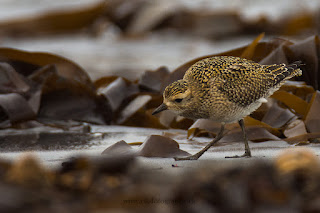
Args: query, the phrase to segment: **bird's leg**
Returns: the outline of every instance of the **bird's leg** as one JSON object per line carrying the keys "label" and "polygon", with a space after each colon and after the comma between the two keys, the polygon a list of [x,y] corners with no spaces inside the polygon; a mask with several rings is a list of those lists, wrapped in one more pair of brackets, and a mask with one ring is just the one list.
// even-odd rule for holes
{"label": "bird's leg", "polygon": [[212,146],[216,143],[222,138],[224,130],[224,124],[222,124],[219,132],[217,136],[207,145],[202,150],[195,154],[187,157],[177,157],[173,158],[177,161],[184,160],[196,160],[205,152]]}
{"label": "bird's leg", "polygon": [[248,141],[246,133],[243,119],[240,119],[242,120],[238,120],[240,121],[238,122],[242,130],[243,136],[245,147],[245,153],[243,155],[239,156],[238,155],[234,156],[226,156],[226,158],[236,158],[247,157],[251,157],[251,153],[250,148],[248,144]]}

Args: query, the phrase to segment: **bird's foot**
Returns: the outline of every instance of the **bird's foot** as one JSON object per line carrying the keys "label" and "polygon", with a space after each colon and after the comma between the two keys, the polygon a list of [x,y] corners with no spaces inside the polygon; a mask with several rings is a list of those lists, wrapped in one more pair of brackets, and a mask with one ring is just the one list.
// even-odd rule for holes
{"label": "bird's foot", "polygon": [[239,155],[231,156],[227,156],[224,158],[245,158],[243,157],[247,158],[252,157],[250,152],[246,152],[242,155],[238,156]]}
{"label": "bird's foot", "polygon": [[197,155],[190,155],[192,156],[182,157],[174,157],[175,162],[176,161],[189,160],[196,160],[200,157]]}

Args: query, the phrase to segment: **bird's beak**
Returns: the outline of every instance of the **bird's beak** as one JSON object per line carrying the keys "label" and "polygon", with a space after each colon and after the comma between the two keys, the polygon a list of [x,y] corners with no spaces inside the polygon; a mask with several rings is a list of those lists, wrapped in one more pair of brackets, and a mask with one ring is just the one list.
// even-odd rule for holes
{"label": "bird's beak", "polygon": [[154,115],[160,112],[168,109],[167,105],[163,103],[151,113],[153,114],[151,115]]}

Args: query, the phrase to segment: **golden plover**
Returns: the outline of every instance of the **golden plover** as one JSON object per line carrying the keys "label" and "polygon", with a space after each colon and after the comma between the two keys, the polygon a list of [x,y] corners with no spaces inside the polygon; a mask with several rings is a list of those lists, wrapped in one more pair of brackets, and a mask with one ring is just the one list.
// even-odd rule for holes
{"label": "golden plover", "polygon": [[209,119],[221,123],[221,128],[215,139],[199,152],[191,156],[174,159],[179,160],[196,160],[214,144],[222,138],[225,123],[238,122],[242,130],[245,147],[245,153],[240,156],[231,156],[234,157],[251,157],[251,152],[249,147],[244,125],[243,118],[257,109],[262,103],[266,102],[268,97],[278,90],[283,83],[294,76],[303,74],[299,68],[301,61],[295,62],[289,65],[282,64],[266,65],[261,65],[253,61],[237,57],[227,56],[218,56],[204,59],[197,62],[188,69],[182,79],[174,82],[165,88],[163,95],[163,103],[152,113],[153,115],[167,109],[171,110],[182,116],[193,119]]}

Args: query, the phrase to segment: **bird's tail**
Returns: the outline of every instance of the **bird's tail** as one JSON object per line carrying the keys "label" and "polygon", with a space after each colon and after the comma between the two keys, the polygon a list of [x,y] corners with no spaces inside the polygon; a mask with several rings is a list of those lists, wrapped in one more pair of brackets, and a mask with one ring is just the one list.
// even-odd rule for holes
{"label": "bird's tail", "polygon": [[287,76],[290,78],[296,76],[301,76],[302,74],[302,70],[299,68],[302,64],[303,66],[302,61],[296,61],[294,62],[293,63],[286,66],[287,70],[290,74]]}
{"label": "bird's tail", "polygon": [[264,66],[273,76],[274,81],[274,85],[278,85],[281,86],[284,82],[284,81],[289,79],[295,76],[299,76],[302,75],[302,70],[298,67],[303,64],[302,63],[301,61],[297,61],[290,64],[289,65],[283,64],[265,65]]}
{"label": "bird's tail", "polygon": [[269,65],[265,65],[263,66],[273,74],[282,78],[282,79],[289,78],[302,75],[302,70],[299,68],[302,64],[303,66],[302,61],[296,61],[288,65],[284,64],[277,64]]}

